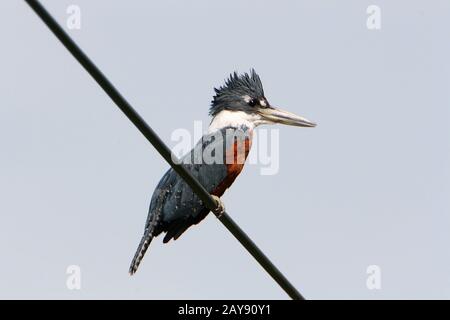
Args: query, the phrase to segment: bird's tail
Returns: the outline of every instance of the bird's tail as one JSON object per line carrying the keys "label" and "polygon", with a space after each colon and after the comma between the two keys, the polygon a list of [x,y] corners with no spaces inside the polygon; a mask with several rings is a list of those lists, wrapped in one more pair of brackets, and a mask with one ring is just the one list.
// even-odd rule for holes
{"label": "bird's tail", "polygon": [[153,233],[151,232],[147,229],[144,234],[138,247],[134,257],[131,263],[129,270],[130,275],[133,275],[137,270],[153,238]]}

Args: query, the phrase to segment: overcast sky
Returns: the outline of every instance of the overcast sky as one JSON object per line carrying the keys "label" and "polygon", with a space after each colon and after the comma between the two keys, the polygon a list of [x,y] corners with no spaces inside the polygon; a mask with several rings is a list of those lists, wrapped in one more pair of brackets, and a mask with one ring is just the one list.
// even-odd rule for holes
{"label": "overcast sky", "polygon": [[[213,91],[231,71],[248,71],[253,66],[261,76],[269,102],[319,123],[316,129],[279,127],[279,171],[273,175],[262,175],[258,164],[249,164],[223,198],[228,212],[308,299],[450,298],[449,252],[450,202],[450,87],[450,2],[445,0],[425,1],[317,1],[206,1],[167,1],[47,0],[41,1],[161,137],[172,147],[171,134],[180,127],[192,131],[196,120],[209,124],[207,113]],[[185,298],[287,299],[286,295],[212,215],[186,232],[178,241],[163,245],[161,237],[154,240],[136,276],[128,276],[128,267],[142,234],[151,194],[168,166],[163,160],[23,1],[5,0],[0,2],[0,36],[2,40],[0,60],[0,243],[0,298],[107,298],[144,299]],[[73,3],[81,9],[81,29],[67,30],[67,7]],[[373,4],[381,9],[381,30],[368,30],[366,9]],[[81,267],[81,290],[69,290],[67,268],[72,265]],[[381,289],[367,288],[367,267],[376,265],[381,273]]]}

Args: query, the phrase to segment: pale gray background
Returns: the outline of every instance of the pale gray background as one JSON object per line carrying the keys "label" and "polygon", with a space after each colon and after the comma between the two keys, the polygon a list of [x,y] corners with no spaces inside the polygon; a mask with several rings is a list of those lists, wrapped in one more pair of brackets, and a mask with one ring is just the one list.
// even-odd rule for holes
{"label": "pale gray background", "polygon": [[[68,4],[78,4],[82,11],[82,29],[68,32],[167,143],[174,128],[192,128],[194,119],[208,121],[207,112],[213,91],[232,70],[247,71],[253,66],[261,75],[269,101],[320,123],[316,129],[280,127],[280,173],[274,176],[261,176],[257,165],[248,166],[224,198],[228,211],[308,299],[357,298],[450,298],[449,218],[450,164],[449,106],[450,100],[450,1],[167,1],[47,0],[42,2],[64,26]],[[129,278],[127,271],[142,232],[152,191],[168,166],[22,0],[0,1],[1,58],[0,63],[0,298],[207,298],[287,298],[279,288],[213,216],[188,231],[180,240],[163,246],[160,238],[154,241],[136,277]],[[382,8],[382,30],[370,32],[366,27],[366,7],[374,3]],[[75,264],[82,268],[82,291],[69,291],[66,287],[66,266]],[[382,268],[382,290],[370,292],[366,287],[366,268],[373,263]]]}

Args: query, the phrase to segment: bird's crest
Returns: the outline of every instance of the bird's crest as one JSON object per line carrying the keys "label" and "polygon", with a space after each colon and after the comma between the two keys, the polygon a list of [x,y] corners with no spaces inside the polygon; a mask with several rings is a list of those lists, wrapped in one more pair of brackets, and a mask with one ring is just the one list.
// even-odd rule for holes
{"label": "bird's crest", "polygon": [[241,103],[244,96],[248,96],[252,98],[259,98],[264,97],[264,92],[262,83],[259,76],[252,68],[249,73],[245,73],[240,75],[236,72],[230,74],[229,78],[225,80],[225,84],[218,88],[214,88],[215,94],[211,103],[211,107],[209,111],[210,116],[214,116],[221,111],[227,109],[232,109]]}

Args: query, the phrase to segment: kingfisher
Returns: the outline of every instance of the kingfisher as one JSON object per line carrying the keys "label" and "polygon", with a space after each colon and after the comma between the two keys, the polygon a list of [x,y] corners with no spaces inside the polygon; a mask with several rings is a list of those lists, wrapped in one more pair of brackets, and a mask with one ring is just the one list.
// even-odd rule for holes
{"label": "kingfisher", "polygon": [[[224,208],[220,198],[231,185],[242,170],[251,147],[254,129],[259,125],[272,124],[281,124],[302,127],[316,127],[315,123],[287,111],[272,106],[265,97],[262,83],[258,74],[252,68],[249,73],[238,74],[237,72],[232,73],[222,86],[214,88],[215,94],[211,103],[209,114],[212,118],[207,132],[199,141],[194,148],[180,159],[180,164],[185,167],[216,200],[223,212]],[[153,238],[164,233],[163,244],[171,240],[176,240],[191,226],[199,223],[207,216],[210,211],[203,203],[184,180],[171,168],[163,175],[152,196],[143,235],[130,266],[129,272],[132,276],[137,270]]]}

